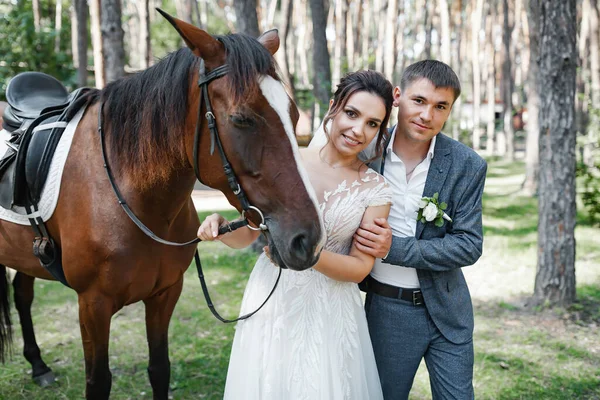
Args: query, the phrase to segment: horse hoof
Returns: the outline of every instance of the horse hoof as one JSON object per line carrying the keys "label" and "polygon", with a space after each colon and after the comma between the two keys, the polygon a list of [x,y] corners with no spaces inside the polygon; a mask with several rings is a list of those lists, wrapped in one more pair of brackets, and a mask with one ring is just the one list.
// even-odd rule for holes
{"label": "horse hoof", "polygon": [[38,376],[33,378],[34,382],[39,386],[43,388],[51,385],[56,381],[56,377],[52,371],[50,371]]}

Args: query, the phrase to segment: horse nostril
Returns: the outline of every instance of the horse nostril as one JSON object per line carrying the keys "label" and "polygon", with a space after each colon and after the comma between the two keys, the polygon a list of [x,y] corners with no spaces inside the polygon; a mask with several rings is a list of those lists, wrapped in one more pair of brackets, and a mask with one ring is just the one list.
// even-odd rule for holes
{"label": "horse nostril", "polygon": [[291,244],[291,248],[295,255],[300,258],[307,259],[311,256],[309,240],[306,234],[297,234],[292,240]]}

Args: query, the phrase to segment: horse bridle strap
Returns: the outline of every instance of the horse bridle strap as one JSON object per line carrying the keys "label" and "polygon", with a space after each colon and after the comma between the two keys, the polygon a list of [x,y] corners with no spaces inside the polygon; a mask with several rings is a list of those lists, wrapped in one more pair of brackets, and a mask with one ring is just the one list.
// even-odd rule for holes
{"label": "horse bridle strap", "polygon": [[198,161],[199,141],[201,129],[201,122],[202,104],[204,98],[206,111],[205,115],[210,133],[211,140],[210,155],[214,154],[215,144],[219,152],[225,174],[230,188],[240,202],[243,211],[242,216],[244,217],[249,210],[255,210],[261,219],[258,229],[248,224],[249,229],[267,231],[264,216],[258,208],[251,206],[247,198],[236,177],[232,167],[224,151],[222,143],[219,136],[215,117],[208,93],[208,86],[211,82],[224,76],[229,72],[229,68],[227,64],[218,67],[205,74],[205,64],[203,59],[200,62],[198,83],[200,91],[198,120],[194,139],[193,160],[196,177],[201,182],[198,166]]}

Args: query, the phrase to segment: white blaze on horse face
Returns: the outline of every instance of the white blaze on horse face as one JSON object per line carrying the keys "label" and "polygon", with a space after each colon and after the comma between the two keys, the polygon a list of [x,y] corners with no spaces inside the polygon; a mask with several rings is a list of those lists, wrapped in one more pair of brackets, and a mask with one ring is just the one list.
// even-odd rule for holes
{"label": "white blaze on horse face", "polygon": [[315,254],[321,250],[325,243],[326,239],[324,223],[320,214],[316,195],[301,160],[290,114],[290,99],[281,83],[270,76],[265,75],[260,78],[259,84],[263,95],[271,106],[276,112],[280,118],[290,142],[298,171],[304,183],[306,189],[314,205],[317,212],[322,233],[320,241]]}

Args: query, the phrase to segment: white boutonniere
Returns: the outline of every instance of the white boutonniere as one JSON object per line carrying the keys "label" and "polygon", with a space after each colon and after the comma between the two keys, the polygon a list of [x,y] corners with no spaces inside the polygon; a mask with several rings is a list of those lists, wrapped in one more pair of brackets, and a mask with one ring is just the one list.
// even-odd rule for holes
{"label": "white boutonniere", "polygon": [[424,197],[420,200],[419,205],[417,216],[417,220],[422,222],[423,224],[434,221],[436,227],[443,227],[444,219],[452,223],[452,219],[443,211],[447,208],[447,204],[444,202],[439,203],[439,193],[437,192],[431,197]]}

